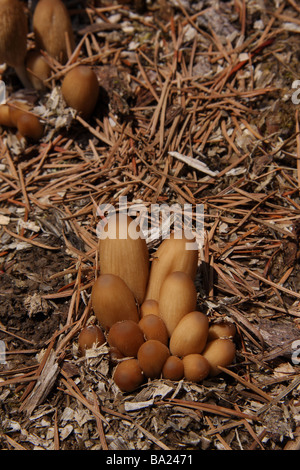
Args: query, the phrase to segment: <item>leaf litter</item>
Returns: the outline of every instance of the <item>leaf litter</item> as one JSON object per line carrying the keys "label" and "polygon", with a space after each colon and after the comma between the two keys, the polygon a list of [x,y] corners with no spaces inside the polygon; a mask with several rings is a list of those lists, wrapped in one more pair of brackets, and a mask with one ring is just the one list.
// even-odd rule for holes
{"label": "leaf litter", "polygon": [[[293,0],[263,2],[165,1],[116,3],[103,1],[68,1],[78,48],[64,67],[51,61],[52,75],[46,93],[29,95],[19,89],[10,70],[3,72],[10,95],[30,100],[47,125],[44,137],[37,143],[18,139],[12,130],[2,129],[0,143],[0,276],[0,340],[5,342],[6,362],[0,365],[0,445],[2,449],[217,450],[268,450],[299,449],[300,435],[299,367],[300,271],[299,267],[300,203],[300,154],[299,109],[293,85],[299,78],[299,8]],[[78,354],[76,339],[82,326],[94,320],[90,303],[91,287],[97,273],[97,208],[101,204],[116,204],[121,196],[127,197],[129,206],[141,201],[148,207],[155,203],[204,205],[205,240],[197,274],[198,308],[206,312],[211,321],[227,318],[238,326],[236,362],[216,378],[197,384],[156,379],[131,394],[122,394],[114,384],[107,346],[91,350],[84,360]],[[86,122],[62,101],[59,82],[69,68],[78,63],[92,65],[102,86],[101,99],[92,118]],[[148,243],[152,255],[159,241],[153,237]]]}

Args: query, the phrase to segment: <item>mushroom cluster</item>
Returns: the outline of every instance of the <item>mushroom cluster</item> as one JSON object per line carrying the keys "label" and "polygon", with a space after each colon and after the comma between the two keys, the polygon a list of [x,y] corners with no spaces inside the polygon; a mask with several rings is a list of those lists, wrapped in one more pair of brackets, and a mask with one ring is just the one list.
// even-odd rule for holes
{"label": "mushroom cluster", "polygon": [[183,379],[188,381],[199,382],[209,376],[217,376],[221,371],[218,366],[228,367],[235,359],[236,348],[233,340],[236,330],[233,323],[225,321],[210,324],[208,317],[205,313],[197,310],[197,291],[194,283],[198,264],[198,250],[190,237],[180,238],[174,233],[162,242],[156,251],[151,262],[146,242],[136,221],[124,214],[116,214],[108,220],[99,242],[99,263],[100,273],[93,285],[91,295],[92,310],[104,334],[100,339],[95,334],[93,343],[108,343],[111,359],[114,366],[113,379],[122,392],[132,392],[148,380],[163,378],[177,381]]}
{"label": "mushroom cluster", "polygon": [[[74,51],[76,45],[69,12],[62,0],[39,0],[35,8],[32,19],[32,35],[34,42],[33,47],[28,45],[27,38],[29,31],[28,19],[23,4],[20,0],[0,0],[0,63],[5,63],[9,66],[13,67],[24,87],[42,92],[49,86],[51,75],[51,61],[55,61],[63,66],[66,65],[66,72],[60,83],[62,96],[67,106],[73,109],[85,119],[90,118],[97,104],[99,93],[99,85],[97,76],[90,65],[81,65],[66,63]],[[19,113],[18,119],[11,119],[9,102],[7,105],[0,105],[0,125],[17,129],[19,135],[37,141],[43,136],[44,128],[38,117],[33,112]]]}

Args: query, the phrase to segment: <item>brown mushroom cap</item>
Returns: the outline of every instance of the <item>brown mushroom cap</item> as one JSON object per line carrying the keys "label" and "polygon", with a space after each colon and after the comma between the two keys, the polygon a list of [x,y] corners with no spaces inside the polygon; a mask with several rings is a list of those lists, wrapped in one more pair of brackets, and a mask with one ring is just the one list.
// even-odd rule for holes
{"label": "brown mushroom cap", "polygon": [[84,354],[86,350],[91,348],[94,346],[99,346],[105,343],[106,341],[104,334],[100,328],[96,325],[86,325],[81,331],[78,338],[78,347],[81,354]]}
{"label": "brown mushroom cap", "polygon": [[142,331],[139,326],[135,321],[131,320],[123,320],[113,324],[110,329],[107,336],[107,340],[110,346],[117,349],[123,356],[128,357],[136,357],[140,347],[144,342],[144,336]]}
{"label": "brown mushroom cap", "polygon": [[221,370],[217,367],[220,366],[227,367],[232,363],[235,357],[236,351],[236,347],[231,339],[223,338],[218,338],[207,343],[207,344],[202,354],[206,358],[210,365],[210,375],[215,376],[221,373]]}
{"label": "brown mushroom cap", "polygon": [[200,354],[190,354],[182,358],[184,369],[184,376],[186,380],[194,382],[200,382],[208,376],[210,372],[210,365],[208,361],[205,357]]}
{"label": "brown mushroom cap", "polygon": [[170,338],[170,350],[173,355],[182,356],[193,353],[201,353],[206,345],[209,325],[208,316],[199,311],[194,311],[186,314],[179,322],[175,328]]}
{"label": "brown mushroom cap", "polygon": [[33,27],[37,49],[45,51],[52,57],[62,63],[66,62],[68,58],[68,50],[66,36],[70,46],[71,52],[74,50],[75,46],[74,34],[69,13],[64,3],[60,0],[39,0],[33,15]]}
{"label": "brown mushroom cap", "polygon": [[177,381],[181,380],[184,376],[184,366],[183,362],[179,357],[175,356],[169,356],[166,361],[164,365],[162,370],[162,374],[163,378],[171,380]]}
{"label": "brown mushroom cap", "polygon": [[186,272],[176,271],[168,275],[165,279],[161,287],[159,297],[159,307],[160,317],[163,319],[168,331],[170,337],[179,322],[186,314],[195,310],[197,299],[197,293],[195,285],[191,277]]}
{"label": "brown mushroom cap", "polygon": [[20,79],[25,87],[30,87],[31,85],[25,70],[25,59],[27,47],[27,40],[28,26],[23,4],[18,0],[1,0],[0,5],[0,63],[5,63],[10,66],[14,67]]}
{"label": "brown mushroom cap", "polygon": [[162,369],[167,359],[170,355],[170,352],[167,346],[157,340],[148,340],[140,347],[138,353],[137,358],[140,366],[143,371],[144,375],[148,378],[152,379],[160,377]]}
{"label": "brown mushroom cap", "polygon": [[0,107],[0,125],[2,125],[8,127],[15,127],[15,124],[11,117],[10,110],[10,106],[7,104],[1,104]]}
{"label": "brown mushroom cap", "polygon": [[92,307],[97,318],[101,326],[106,330],[108,330],[115,323],[122,320],[132,320],[138,323],[139,319],[139,315],[133,294],[123,280],[118,276],[111,274],[101,274],[96,280],[92,288],[91,297]]}
{"label": "brown mushroom cap", "polygon": [[37,90],[44,90],[45,88],[44,81],[48,79],[51,74],[51,70],[50,66],[47,62],[43,55],[37,50],[32,49],[27,52],[26,59],[26,67],[29,79],[31,82],[33,87]]}
{"label": "brown mushroom cap", "polygon": [[43,135],[44,131],[44,126],[40,121],[38,117],[30,113],[25,112],[20,114],[20,115],[17,119],[17,128],[21,135],[29,138],[37,142]]}
{"label": "brown mushroom cap", "polygon": [[153,299],[147,299],[141,304],[140,309],[140,313],[142,318],[146,316],[147,315],[155,315],[159,316],[159,314],[158,301]]}

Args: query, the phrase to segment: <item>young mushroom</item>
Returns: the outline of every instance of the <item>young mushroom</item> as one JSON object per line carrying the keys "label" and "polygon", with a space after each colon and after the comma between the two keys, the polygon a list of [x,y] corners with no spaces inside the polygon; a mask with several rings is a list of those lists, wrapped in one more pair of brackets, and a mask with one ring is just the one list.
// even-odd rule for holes
{"label": "young mushroom", "polygon": [[24,102],[11,102],[0,106],[0,124],[8,127],[12,127],[17,128],[20,135],[31,139],[37,142],[43,135],[44,131],[44,127],[39,118],[34,114],[30,112],[28,104]]}
{"label": "young mushroom", "polygon": [[142,318],[148,315],[154,315],[159,316],[158,300],[148,299],[141,304],[140,308],[140,312],[141,318]]}
{"label": "young mushroom", "polygon": [[187,354],[198,353],[200,354],[203,350],[206,344],[207,340],[209,324],[208,317],[203,313],[198,311],[194,311],[184,315],[175,328],[170,339],[170,350],[173,355],[182,356],[186,356]]}
{"label": "young mushroom", "polygon": [[152,379],[159,378],[161,374],[164,365],[166,361],[170,354],[168,347],[161,342],[157,340],[148,340],[142,344],[142,345],[139,349],[137,357],[138,362],[146,378]]}
{"label": "young mushroom", "polygon": [[163,320],[167,328],[169,336],[171,336],[178,323],[186,314],[195,310],[197,299],[197,292],[193,281],[189,275],[184,272],[176,271],[168,275],[164,281],[160,290],[159,301],[159,306],[160,316]]}
{"label": "young mushroom", "polygon": [[26,67],[29,79],[34,89],[40,91],[46,89],[44,82],[50,77],[51,73],[51,69],[44,56],[37,50],[32,49],[27,52],[26,59]]}
{"label": "young mushroom", "polygon": [[0,63],[5,63],[14,68],[20,80],[25,88],[31,88],[31,83],[27,75],[25,65],[25,59],[27,47],[27,40],[28,26],[27,19],[22,2],[18,0],[0,0]]}
{"label": "young mushroom", "polygon": [[166,379],[177,381],[181,380],[184,376],[184,365],[182,359],[176,356],[175,356],[170,355],[167,359],[163,367],[162,372],[162,377]]}
{"label": "young mushroom", "polygon": [[231,339],[222,338],[218,338],[207,343],[207,344],[202,354],[210,364],[210,375],[213,376],[220,375],[221,371],[218,366],[226,367],[230,365],[233,361],[235,357],[236,351],[235,345]]}
{"label": "young mushroom", "polygon": [[9,107],[10,118],[12,123],[14,127],[17,127],[17,121],[19,117],[23,114],[27,112],[30,112],[30,105],[25,101],[9,101],[7,103]]}
{"label": "young mushroom", "polygon": [[10,110],[10,106],[7,104],[1,104],[0,107],[0,125],[7,127],[16,127],[14,122],[11,117]]}
{"label": "young mushroom", "polygon": [[142,331],[144,335],[146,340],[153,339],[160,341],[164,344],[168,346],[169,338],[168,332],[164,321],[158,316],[153,314],[149,314],[139,320],[139,326]]}
{"label": "young mushroom", "polygon": [[139,305],[143,302],[146,290],[149,273],[149,256],[147,244],[140,230],[140,226],[130,217],[125,214],[118,214],[110,216],[100,235],[99,246],[99,267],[101,273],[112,273],[119,276],[127,285],[133,293]]}
{"label": "young mushroom", "polygon": [[130,359],[126,359],[118,363],[114,371],[113,377],[114,381],[119,388],[123,392],[131,392],[137,389],[141,385],[143,384],[144,380],[144,376],[141,368],[139,364],[137,359],[132,358]]}
{"label": "young mushroom", "polygon": [[210,371],[210,364],[204,356],[200,354],[190,354],[182,358],[184,369],[184,376],[186,380],[194,382],[199,382],[205,379],[209,375]]}
{"label": "young mushroom", "polygon": [[96,325],[90,325],[84,326],[80,333],[78,339],[78,348],[81,355],[85,354],[86,350],[91,348],[94,346],[99,346],[105,343],[106,341],[104,334],[100,328]]}
{"label": "young mushroom", "polygon": [[137,357],[137,354],[140,347],[144,342],[144,336],[142,331],[139,326],[135,321],[131,320],[124,320],[116,322],[112,325],[108,333],[107,338],[108,343],[112,348],[116,348],[124,357]]}
{"label": "young mushroom", "polygon": [[33,15],[33,27],[37,49],[46,51],[51,56],[63,64],[68,60],[68,52],[72,52],[75,47],[75,40],[69,13],[64,3],[60,0],[39,0]]}
{"label": "young mushroom", "polygon": [[236,332],[236,328],[234,324],[234,323],[227,321],[222,321],[220,322],[216,322],[209,326],[208,334],[208,338],[207,341],[211,341],[215,339],[222,338],[231,338],[231,339],[235,336]]}
{"label": "young mushroom", "polygon": [[196,274],[198,263],[198,250],[195,246],[195,239],[190,235],[175,232],[171,234],[169,238],[164,239],[156,251],[153,260],[152,260],[148,284],[145,299],[153,299],[158,301],[159,299],[160,290],[164,281],[169,274],[175,271],[185,272],[194,280]]}
{"label": "young mushroom", "polygon": [[43,135],[44,131],[44,126],[36,115],[29,113],[25,112],[21,113],[16,122],[18,131],[22,136],[36,141],[40,140]]}

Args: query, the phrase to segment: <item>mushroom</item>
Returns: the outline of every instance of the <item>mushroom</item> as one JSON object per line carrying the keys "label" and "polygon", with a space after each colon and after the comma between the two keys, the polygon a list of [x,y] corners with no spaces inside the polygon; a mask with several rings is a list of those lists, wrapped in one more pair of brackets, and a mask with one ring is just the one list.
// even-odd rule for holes
{"label": "mushroom", "polygon": [[91,324],[86,326],[85,325],[81,331],[78,338],[78,348],[81,355],[85,354],[86,350],[91,348],[94,346],[99,346],[105,343],[106,341],[104,334],[100,328],[96,325]]}
{"label": "mushroom", "polygon": [[51,73],[51,69],[45,58],[37,49],[32,49],[27,52],[26,59],[26,67],[29,79],[34,89],[38,90],[38,91],[46,89],[44,82],[46,80],[50,77]]}
{"label": "mushroom", "polygon": [[204,356],[200,354],[189,354],[182,358],[184,369],[184,376],[186,380],[194,382],[199,382],[205,379],[209,375],[210,371],[210,364]]}
{"label": "mushroom", "polygon": [[159,316],[158,301],[156,300],[150,299],[148,299],[144,301],[140,307],[140,311],[141,317],[142,318],[148,315],[154,315]]}
{"label": "mushroom", "polygon": [[144,376],[140,366],[136,358],[126,359],[118,363],[114,371],[113,377],[114,381],[121,391],[126,392],[132,392],[141,385],[144,381]]}
{"label": "mushroom", "polygon": [[133,219],[125,214],[116,214],[109,217],[107,224],[104,226],[103,231],[100,235],[99,246],[99,266],[101,274],[112,273],[119,276],[127,285],[133,293],[139,305],[143,302],[146,290],[149,273],[149,254],[147,245],[138,225]]}
{"label": "mushroom", "polygon": [[217,366],[228,367],[233,361],[235,357],[236,351],[235,345],[232,340],[225,338],[218,338],[207,343],[202,355],[206,358],[210,365],[210,375],[215,376],[221,373],[221,369]]}
{"label": "mushroom", "polygon": [[30,138],[31,139],[37,141],[41,138],[44,132],[44,127],[39,118],[34,114],[30,112],[28,104],[24,102],[19,102],[10,102],[4,105],[0,105],[0,124],[8,127],[17,128],[21,136]]}
{"label": "mushroom", "polygon": [[207,341],[211,341],[215,339],[222,338],[231,338],[231,339],[235,336],[236,332],[236,328],[234,324],[234,323],[227,321],[219,321],[221,322],[216,322],[209,326],[208,334],[208,338]]}
{"label": "mushroom", "polygon": [[99,94],[99,86],[97,77],[94,71],[89,66],[83,65],[78,65],[69,71],[65,76],[64,80],[63,80],[61,89],[63,97],[68,106],[71,107],[80,113],[86,119],[90,117],[96,105]]}
{"label": "mushroom", "polygon": [[122,320],[132,320],[138,323],[139,319],[138,312],[133,293],[131,291],[121,278],[113,274],[101,274],[96,280],[92,288],[91,297],[92,307],[97,318],[100,324],[107,330],[115,323]]}
{"label": "mushroom", "polygon": [[196,311],[185,314],[182,319],[178,323],[173,332],[170,339],[170,345],[169,345],[171,353],[178,356],[185,356],[188,354],[197,353],[201,353],[206,345],[209,325],[208,317],[203,312]]}
{"label": "mushroom", "polygon": [[197,292],[193,281],[189,275],[184,272],[177,271],[168,275],[164,281],[161,288],[159,298],[159,308],[160,316],[163,320],[168,330],[169,336],[171,336],[178,323],[186,314],[195,310],[197,299]]}
{"label": "mushroom", "polygon": [[150,314],[140,319],[139,324],[140,329],[143,331],[146,340],[155,339],[162,342],[163,344],[168,345],[169,339],[168,331],[164,322],[158,315]]}
{"label": "mushroom", "polygon": [[18,131],[23,137],[27,137],[32,140],[36,141],[40,140],[43,135],[44,131],[44,126],[36,115],[27,112],[23,112],[18,117],[16,122]]}
{"label": "mushroom", "polygon": [[0,107],[0,125],[2,125],[6,127],[15,127],[15,124],[11,117],[10,110],[10,106],[7,104],[1,104]]}
{"label": "mushroom", "polygon": [[170,354],[168,347],[161,342],[157,340],[149,340],[144,342],[139,349],[137,357],[140,366],[144,374],[147,378],[152,379],[159,378],[161,374],[164,365],[166,361]]}
{"label": "mushroom", "polygon": [[145,299],[153,299],[158,301],[161,287],[166,277],[171,273],[175,271],[179,271],[187,273],[194,280],[196,274],[198,263],[198,250],[194,248],[196,239],[185,236],[181,233],[173,232],[170,237],[165,239],[160,245],[156,251],[152,260],[148,284]]}
{"label": "mushroom", "polygon": [[31,83],[27,75],[25,65],[25,59],[27,48],[27,39],[28,27],[27,18],[22,3],[18,0],[0,0],[0,63],[5,63],[14,68],[20,80],[25,88],[32,88]]}
{"label": "mushroom", "polygon": [[69,13],[64,3],[60,0],[39,0],[33,15],[33,27],[37,49],[46,51],[51,56],[63,64],[68,60],[68,49],[71,53],[75,48],[75,40]]}
{"label": "mushroom", "polygon": [[164,365],[162,370],[162,374],[163,378],[171,380],[177,381],[181,380],[184,376],[184,365],[182,359],[176,356],[175,356],[170,355],[167,359]]}
{"label": "mushroom", "polygon": [[140,347],[144,342],[144,336],[142,331],[139,326],[135,321],[129,320],[124,320],[115,323],[112,325],[108,333],[107,338],[108,343],[113,349],[115,353],[116,350],[120,353],[125,357],[137,357],[137,354]]}

